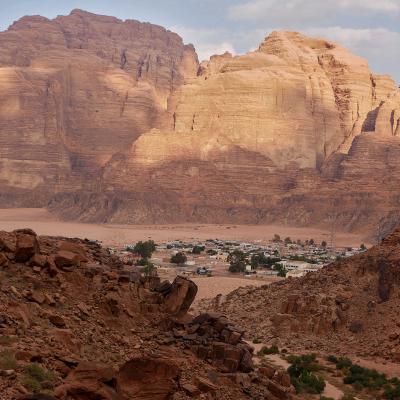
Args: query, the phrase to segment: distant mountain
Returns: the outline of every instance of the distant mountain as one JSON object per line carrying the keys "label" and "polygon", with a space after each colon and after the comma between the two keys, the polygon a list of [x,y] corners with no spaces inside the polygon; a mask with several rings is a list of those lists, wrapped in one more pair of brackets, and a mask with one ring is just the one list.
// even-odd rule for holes
{"label": "distant mountain", "polygon": [[193,47],[184,45],[180,37],[158,26],[96,15],[76,10],[68,16],[50,20],[40,17],[24,17],[0,35],[0,177],[2,184],[1,205],[47,205],[65,217],[82,220],[137,223],[188,222],[281,223],[301,225],[336,225],[338,229],[374,231],[379,223],[380,229],[388,230],[400,220],[400,92],[391,77],[372,74],[366,61],[334,43],[291,32],[273,32],[255,52],[234,58],[227,52],[199,65]]}

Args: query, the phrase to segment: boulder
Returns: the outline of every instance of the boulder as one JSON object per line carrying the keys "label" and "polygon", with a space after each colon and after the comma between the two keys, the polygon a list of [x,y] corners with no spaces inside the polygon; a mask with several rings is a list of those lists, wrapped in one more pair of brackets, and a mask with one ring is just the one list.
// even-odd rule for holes
{"label": "boulder", "polygon": [[15,253],[16,247],[16,237],[15,233],[11,233],[3,231],[0,231],[0,251],[11,253]]}
{"label": "boulder", "polygon": [[5,255],[4,253],[0,253],[0,266],[7,266],[8,264],[8,259]]}
{"label": "boulder", "polygon": [[65,319],[58,315],[52,315],[50,316],[49,317],[49,321],[55,326],[59,328],[64,328],[66,325]]}
{"label": "boulder", "polygon": [[196,380],[197,386],[199,390],[203,393],[209,393],[213,394],[217,390],[217,386],[215,385],[209,380],[205,378],[201,377],[197,377]]}
{"label": "boulder", "polygon": [[59,250],[62,251],[67,251],[72,253],[76,255],[78,260],[81,262],[89,262],[85,248],[77,243],[72,242],[64,240],[59,242]]}
{"label": "boulder", "polygon": [[42,268],[46,266],[47,264],[47,257],[44,255],[39,254],[35,253],[29,261],[29,265],[33,267],[37,266]]}
{"label": "boulder", "polygon": [[67,377],[64,384],[55,389],[55,396],[60,399],[64,400],[90,400],[94,399],[99,400],[119,400],[121,399],[115,391],[115,371],[110,367],[104,364],[89,362],[81,362]]}
{"label": "boulder", "polygon": [[15,261],[17,262],[24,263],[30,260],[36,253],[40,253],[39,244],[37,239],[36,234],[30,234],[21,232],[17,232],[16,236],[16,240]]}
{"label": "boulder", "polygon": [[178,366],[170,360],[165,359],[147,358],[134,358],[123,365],[120,369],[117,375],[117,391],[121,398],[128,400],[167,400],[177,389],[175,381],[179,376],[180,372]]}
{"label": "boulder", "polygon": [[244,372],[250,372],[254,369],[254,365],[252,360],[252,356],[250,352],[244,349],[243,354],[239,367],[240,370]]}
{"label": "boulder", "polygon": [[60,250],[54,257],[54,261],[57,267],[63,270],[70,270],[80,265],[80,256],[72,252],[64,250]]}
{"label": "boulder", "polygon": [[177,276],[172,284],[169,294],[165,297],[164,308],[165,306],[165,311],[171,314],[183,314],[187,312],[195,298],[198,289],[196,284],[190,280],[179,276]]}
{"label": "boulder", "polygon": [[290,388],[286,387],[284,387],[281,385],[273,381],[269,381],[267,387],[270,392],[277,398],[281,400],[288,400],[292,399],[290,391],[291,392]]}
{"label": "boulder", "polygon": [[263,376],[267,377],[268,379],[272,379],[275,374],[276,370],[271,366],[266,365],[264,366],[263,366],[258,369],[258,373]]}

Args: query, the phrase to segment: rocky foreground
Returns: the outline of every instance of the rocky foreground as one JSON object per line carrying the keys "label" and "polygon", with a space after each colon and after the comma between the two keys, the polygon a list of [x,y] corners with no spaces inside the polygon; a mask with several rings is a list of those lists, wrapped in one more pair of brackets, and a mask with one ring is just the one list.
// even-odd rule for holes
{"label": "rocky foreground", "polygon": [[400,361],[400,319],[398,311],[400,304],[400,229],[397,229],[379,245],[372,248],[365,253],[332,264],[317,273],[310,273],[301,278],[290,278],[271,285],[258,288],[240,288],[223,298],[219,297],[211,302],[203,301],[202,307],[225,313],[239,326],[246,327],[248,338],[278,345],[289,350],[315,351],[329,354],[384,358],[393,361]]}
{"label": "rocky foreground", "polygon": [[52,237],[39,237],[29,228],[8,233],[0,231],[0,397],[5,400],[77,400],[184,399],[189,398],[218,399],[295,399],[287,373],[254,367],[252,359],[253,349],[243,341],[243,331],[231,324],[225,316],[215,313],[201,314],[194,317],[188,311],[197,291],[196,284],[179,276],[173,283],[162,282],[156,277],[145,277],[110,254],[98,244],[87,240]]}

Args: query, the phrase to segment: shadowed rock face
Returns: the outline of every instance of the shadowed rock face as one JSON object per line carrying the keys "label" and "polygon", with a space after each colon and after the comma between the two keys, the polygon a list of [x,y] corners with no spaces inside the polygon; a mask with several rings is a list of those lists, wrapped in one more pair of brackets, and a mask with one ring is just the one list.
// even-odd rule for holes
{"label": "shadowed rock face", "polygon": [[398,191],[400,135],[400,94],[391,77],[373,75],[366,61],[334,43],[291,32],[274,32],[252,53],[236,57],[226,54],[213,57],[199,67],[193,47],[184,45],[177,35],[154,25],[95,15],[75,9],[69,16],[48,20],[41,17],[24,17],[0,35],[0,84],[2,100],[0,108],[0,179],[5,189],[0,199],[2,205],[45,205],[51,197],[49,207],[65,217],[88,221],[141,222],[288,222],[301,225],[322,224],[334,213],[342,228],[371,230],[379,215],[383,215],[388,228],[398,220]]}
{"label": "shadowed rock face", "polygon": [[3,188],[55,193],[54,191],[94,186],[93,175],[116,153],[128,146],[141,134],[154,127],[162,126],[167,110],[167,102],[172,92],[183,83],[184,79],[197,73],[197,57],[192,46],[185,46],[179,36],[158,26],[132,20],[122,21],[115,18],[92,14],[79,10],[73,10],[69,16],[61,16],[51,20],[37,16],[25,17],[14,23],[7,31],[0,33],[0,179]]}

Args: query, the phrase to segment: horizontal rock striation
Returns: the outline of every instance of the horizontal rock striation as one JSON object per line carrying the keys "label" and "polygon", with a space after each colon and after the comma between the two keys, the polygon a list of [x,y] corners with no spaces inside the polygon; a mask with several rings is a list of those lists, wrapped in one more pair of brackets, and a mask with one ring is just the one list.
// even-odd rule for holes
{"label": "horizontal rock striation", "polygon": [[395,82],[388,76],[373,74],[365,60],[332,42],[291,32],[272,32],[255,51],[241,56],[217,55],[199,65],[193,47],[184,45],[179,36],[160,27],[129,20],[125,21],[75,10],[71,14],[51,20],[41,17],[24,17],[0,35],[0,180],[2,188],[0,206],[47,205],[62,216],[81,220],[137,223],[158,222],[187,222],[288,223],[302,225],[325,225],[334,213],[343,229],[372,232],[381,218],[387,230],[398,221],[398,145],[400,130],[400,94]]}
{"label": "horizontal rock striation", "polygon": [[25,17],[13,24],[7,31],[0,33],[0,179],[4,191],[30,190],[39,193],[84,188],[92,190],[96,187],[95,181],[99,171],[113,155],[128,146],[141,134],[156,126],[162,126],[167,110],[168,97],[184,82],[185,77],[195,75],[197,71],[197,57],[192,46],[185,46],[179,36],[158,26],[131,20],[122,21],[115,18],[92,14],[79,10],[73,10],[69,16],[61,16],[51,20],[37,16]]}

